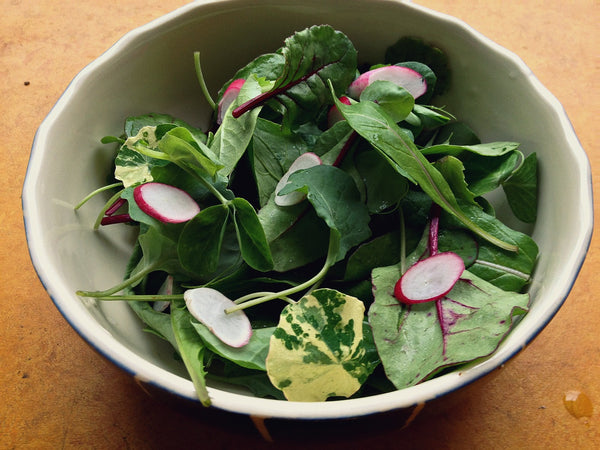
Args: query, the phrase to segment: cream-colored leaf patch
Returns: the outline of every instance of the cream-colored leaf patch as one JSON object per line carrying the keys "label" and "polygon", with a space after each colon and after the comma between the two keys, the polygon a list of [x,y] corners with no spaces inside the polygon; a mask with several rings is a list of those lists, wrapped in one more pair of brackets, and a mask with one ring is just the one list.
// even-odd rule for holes
{"label": "cream-colored leaf patch", "polygon": [[272,383],[283,392],[289,401],[323,401],[330,397],[348,397],[355,393],[371,372],[373,367],[371,352],[367,351],[363,332],[364,304],[358,299],[330,289],[319,289],[294,304],[290,304],[282,311],[279,323],[270,341],[270,348],[266,362],[267,372]]}

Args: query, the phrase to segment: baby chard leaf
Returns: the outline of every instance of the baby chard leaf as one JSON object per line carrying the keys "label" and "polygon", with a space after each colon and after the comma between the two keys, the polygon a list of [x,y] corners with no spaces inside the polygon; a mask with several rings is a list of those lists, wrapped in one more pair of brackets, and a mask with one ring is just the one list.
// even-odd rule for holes
{"label": "baby chard leaf", "polygon": [[387,376],[398,389],[409,387],[429,378],[443,368],[465,363],[487,356],[495,351],[512,326],[516,316],[524,314],[528,309],[529,295],[504,291],[465,271],[452,290],[442,299],[437,301],[405,306],[399,304],[392,294],[392,288],[401,273],[397,266],[374,269],[373,278],[376,299],[369,311],[369,319],[378,351]]}
{"label": "baby chard leaf", "polygon": [[273,89],[246,102],[233,111],[233,116],[238,117],[256,107],[276,97],[269,105],[283,115],[287,124],[295,120],[301,123],[314,119],[325,104],[330,104],[329,90],[325,80],[332,80],[335,92],[340,95],[344,92],[355,76],[357,60],[357,51],[347,36],[327,25],[310,27],[291,36],[285,40],[285,44],[280,50],[285,59],[282,75],[276,80]]}
{"label": "baby chard leaf", "polygon": [[287,399],[291,401],[323,401],[330,397],[338,396],[349,397],[359,389],[378,363],[377,355],[368,348],[370,340],[364,334],[363,324],[364,314],[364,304],[358,299],[330,289],[317,289],[296,303],[286,306],[280,315],[280,321],[271,338],[269,351],[266,362],[267,372],[273,384],[284,392]]}

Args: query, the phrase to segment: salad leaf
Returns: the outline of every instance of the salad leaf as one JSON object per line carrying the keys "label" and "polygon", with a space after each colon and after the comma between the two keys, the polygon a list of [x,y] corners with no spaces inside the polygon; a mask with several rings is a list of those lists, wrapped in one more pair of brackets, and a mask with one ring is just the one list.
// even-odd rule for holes
{"label": "salad leaf", "polygon": [[409,387],[429,378],[444,368],[473,361],[493,353],[512,326],[515,319],[526,312],[529,300],[529,295],[504,291],[465,271],[450,293],[441,300],[411,305],[401,305],[391,294],[394,285],[401,274],[398,266],[374,269],[373,278],[376,299],[369,311],[369,319],[379,354],[387,376],[398,389]]}
{"label": "salad leaf", "polygon": [[210,406],[211,402],[206,386],[204,363],[205,345],[191,323],[191,316],[185,308],[183,301],[172,302],[171,309],[171,321],[179,353],[189,373],[199,399],[204,406]]}
{"label": "salad leaf", "polygon": [[516,217],[527,223],[534,223],[537,216],[537,161],[536,154],[534,153],[526,157],[521,167],[514,172],[502,185],[510,206]]}
{"label": "salad leaf", "polygon": [[325,80],[331,80],[334,91],[341,95],[355,77],[357,53],[351,41],[342,33],[327,25],[321,26],[313,26],[296,33],[285,40],[285,45],[279,50],[285,59],[285,63],[282,74],[278,77],[272,90],[250,100],[234,110],[233,116],[237,117],[267,101],[272,108],[283,116],[286,124],[307,122],[315,118],[319,113],[324,105],[330,104],[329,89]]}
{"label": "salad leaf", "polygon": [[352,105],[345,105],[336,100],[336,104],[346,119],[355,130],[385,156],[398,172],[410,180],[417,183],[432,199],[444,209],[455,216],[472,231],[500,247],[515,252],[518,248],[501,240],[490,234],[467,216],[461,209],[445,179],[423,156],[412,141],[407,137],[405,132],[400,128],[373,102],[362,102]]}
{"label": "salad leaf", "polygon": [[298,190],[306,193],[308,199],[317,213],[327,224],[330,228],[339,234],[340,240],[339,252],[336,259],[338,261],[344,258],[349,249],[359,244],[369,237],[371,233],[368,225],[370,218],[367,208],[361,201],[360,196],[352,179],[343,171],[333,166],[320,165],[295,172],[290,177],[287,185],[280,191],[281,195]]}
{"label": "salad leaf", "polygon": [[249,266],[260,271],[267,271],[273,269],[273,261],[268,243],[263,229],[255,210],[249,202],[242,198],[236,198],[231,201],[231,205],[235,208],[233,217],[242,257]]}
{"label": "salad leaf", "polygon": [[330,289],[318,289],[303,298],[297,303],[286,306],[282,312],[279,324],[273,334],[266,362],[267,372],[273,384],[284,392],[287,399],[291,401],[323,401],[330,397],[338,396],[349,397],[357,391],[378,363],[378,359],[365,347],[368,342],[363,333],[364,304],[360,300]]}

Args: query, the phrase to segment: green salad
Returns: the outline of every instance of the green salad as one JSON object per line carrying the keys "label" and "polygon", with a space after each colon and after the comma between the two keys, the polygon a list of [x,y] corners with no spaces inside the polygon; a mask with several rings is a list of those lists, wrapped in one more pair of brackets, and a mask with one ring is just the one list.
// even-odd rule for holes
{"label": "green salad", "polygon": [[138,234],[123,282],[104,291],[77,291],[81,297],[127,301],[149,332],[169,342],[185,365],[201,403],[211,405],[206,383],[215,380],[243,386],[257,396],[294,401],[313,401],[371,395],[406,388],[492,354],[530,304],[526,291],[539,251],[531,237],[500,222],[485,194],[502,191],[516,218],[525,223],[535,222],[537,198],[537,162],[535,154],[524,156],[516,142],[481,142],[474,131],[441,106],[433,106],[453,82],[444,52],[418,38],[404,36],[386,50],[384,60],[359,65],[357,51],[346,35],[326,25],[309,27],[287,38],[280,49],[253,59],[226,82],[213,100],[204,82],[199,54],[190,55],[207,101],[214,112],[211,124],[203,129],[162,112],[125,118],[124,135],[104,137],[103,144],[117,144],[113,182],[89,195],[78,206],[99,192],[112,192],[95,225],[107,234],[116,226],[135,226]]}

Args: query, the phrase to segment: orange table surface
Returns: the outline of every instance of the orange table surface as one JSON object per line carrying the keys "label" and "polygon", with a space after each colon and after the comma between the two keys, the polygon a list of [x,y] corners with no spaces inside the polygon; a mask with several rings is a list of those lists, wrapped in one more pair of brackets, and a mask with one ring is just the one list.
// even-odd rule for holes
{"label": "orange table surface", "polygon": [[[92,350],[63,319],[40,283],[31,264],[24,235],[20,197],[32,141],[36,129],[76,73],[112,45],[122,34],[186,3],[182,0],[0,0],[0,120],[2,124],[0,194],[0,302],[0,448],[92,448],[103,449],[124,448],[147,449],[174,448],[270,448],[248,418],[230,414],[212,414],[180,407],[142,390],[132,378]],[[291,448],[558,448],[600,448],[600,356],[599,241],[595,235],[583,269],[562,309],[531,345],[497,372],[461,390],[426,405],[407,428],[401,429],[405,420],[385,418],[332,425],[317,433],[299,423],[282,434],[272,429],[275,444]],[[600,188],[596,170],[600,160],[598,138],[600,65],[598,31],[600,8],[599,0],[417,0],[420,4],[458,17],[503,46],[517,53],[565,107],[594,170],[594,189]],[[567,410],[563,400],[566,392],[580,391],[590,399],[594,413],[577,418]]]}

